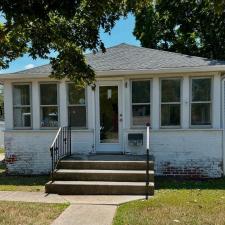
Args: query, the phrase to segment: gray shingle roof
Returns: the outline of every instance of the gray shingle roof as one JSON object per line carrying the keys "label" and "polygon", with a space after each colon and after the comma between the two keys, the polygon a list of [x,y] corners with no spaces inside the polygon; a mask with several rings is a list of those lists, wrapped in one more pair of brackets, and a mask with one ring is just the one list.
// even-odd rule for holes
{"label": "gray shingle roof", "polygon": [[[107,49],[106,53],[99,52],[96,54],[91,53],[86,55],[87,60],[89,64],[93,67],[95,71],[112,71],[121,70],[125,71],[136,70],[158,70],[162,69],[183,68],[199,67],[210,66],[214,66],[221,65],[225,66],[225,61],[211,60],[205,58],[192,56],[176,53],[165,51],[146,48],[134,46],[123,43]],[[14,73],[15,74],[33,74],[50,73],[51,69],[51,65],[44,65],[38,67]]]}

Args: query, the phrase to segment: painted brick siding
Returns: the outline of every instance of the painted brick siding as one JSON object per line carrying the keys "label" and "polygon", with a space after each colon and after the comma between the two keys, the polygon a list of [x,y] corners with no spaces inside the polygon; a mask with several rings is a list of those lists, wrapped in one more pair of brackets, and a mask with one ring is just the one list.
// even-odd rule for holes
{"label": "painted brick siding", "polygon": [[[154,156],[155,160],[155,171],[156,175],[177,175],[197,177],[222,177],[222,130],[184,130],[159,130],[151,131],[150,136],[150,150]],[[5,134],[6,162],[8,173],[13,174],[44,174],[49,173],[51,166],[51,161],[49,147],[53,140],[57,130],[52,131],[6,131]],[[87,154],[93,151],[93,146],[94,140],[92,131],[77,131],[72,133],[72,153],[80,153]],[[124,139],[126,152],[129,152],[133,154],[145,154],[145,144],[146,137],[145,130],[137,132],[143,132],[144,136],[144,143],[142,147],[129,146],[127,142],[127,133],[132,132],[127,129]]]}
{"label": "painted brick siding", "polygon": [[[222,168],[222,130],[196,130],[169,130],[151,131],[150,136],[150,149],[155,159],[155,171],[156,175],[172,175],[196,177],[221,177],[223,173]],[[127,149],[133,154],[145,154],[145,141],[142,148],[138,147],[129,147],[127,144]],[[146,136],[143,138],[146,139]]]}
{"label": "painted brick siding", "polygon": [[[7,173],[10,174],[48,174],[51,169],[51,160],[49,148],[55,136],[57,131],[56,130],[52,131],[6,131],[5,134],[6,163]],[[87,153],[92,151],[92,143],[93,137],[92,133],[88,132],[83,132],[78,133],[76,132],[72,132],[72,152],[75,153],[75,152],[79,153],[83,152]]]}

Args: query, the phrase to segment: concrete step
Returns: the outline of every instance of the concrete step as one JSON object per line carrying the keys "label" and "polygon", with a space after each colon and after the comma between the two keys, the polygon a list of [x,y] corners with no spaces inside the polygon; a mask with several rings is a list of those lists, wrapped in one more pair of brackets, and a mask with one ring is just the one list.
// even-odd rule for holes
{"label": "concrete step", "polygon": [[[61,160],[58,165],[58,169],[85,169],[104,170],[145,170],[146,168],[146,161],[101,161],[81,160]],[[155,162],[151,161],[149,163],[149,170],[154,170],[154,163]]]}
{"label": "concrete step", "polygon": [[[64,195],[145,195],[146,193],[146,186],[145,182],[117,182],[95,181],[57,181],[51,182],[50,180],[45,186],[45,191],[48,193],[54,193]],[[148,191],[149,195],[153,195],[154,193],[154,183],[150,182],[152,183],[149,183]]]}
{"label": "concrete step", "polygon": [[[120,181],[125,182],[123,181],[132,182],[145,182],[146,180],[146,171],[144,170],[86,170],[66,169],[58,169],[53,173],[54,180],[69,181]],[[153,182],[154,180],[154,171],[150,170],[149,173],[149,181]]]}

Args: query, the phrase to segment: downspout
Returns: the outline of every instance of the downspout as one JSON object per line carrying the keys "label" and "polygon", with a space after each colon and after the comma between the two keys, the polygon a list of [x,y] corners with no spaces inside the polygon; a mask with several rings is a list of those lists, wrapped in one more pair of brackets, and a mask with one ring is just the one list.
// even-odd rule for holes
{"label": "downspout", "polygon": [[222,164],[223,176],[225,176],[225,142],[224,144],[225,136],[225,131],[224,133],[225,125],[225,108],[224,110],[225,104],[225,77],[224,74],[221,78],[221,86],[222,84],[221,90],[222,94],[221,92],[221,102],[222,100],[221,105],[222,106],[221,113],[221,119],[222,125],[221,123],[222,131]]}

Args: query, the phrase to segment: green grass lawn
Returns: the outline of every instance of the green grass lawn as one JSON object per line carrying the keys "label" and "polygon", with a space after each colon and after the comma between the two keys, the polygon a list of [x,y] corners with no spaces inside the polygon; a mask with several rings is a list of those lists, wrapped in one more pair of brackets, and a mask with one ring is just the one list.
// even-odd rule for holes
{"label": "green grass lawn", "polygon": [[0,154],[1,154],[5,153],[4,148],[0,148]]}
{"label": "green grass lawn", "polygon": [[68,204],[56,204],[34,203],[11,202],[10,202],[2,201],[0,203],[0,224],[3,225],[13,225],[17,224],[26,225],[50,225],[68,206]]}
{"label": "green grass lawn", "polygon": [[156,189],[155,196],[147,201],[136,201],[125,204],[119,207],[116,216],[115,216],[113,225],[172,225],[176,224],[187,225],[225,225],[225,179],[216,179],[201,181],[184,181],[167,178],[158,178],[156,181]]}
{"label": "green grass lawn", "polygon": [[44,187],[45,183],[49,181],[49,176],[10,176],[5,174],[5,169],[4,165],[0,165],[0,191],[44,191]]}

